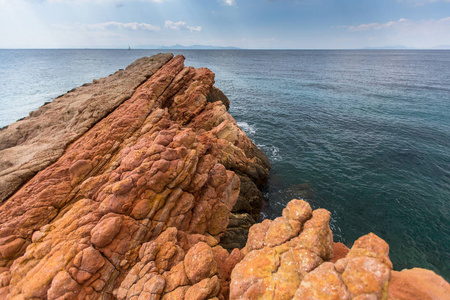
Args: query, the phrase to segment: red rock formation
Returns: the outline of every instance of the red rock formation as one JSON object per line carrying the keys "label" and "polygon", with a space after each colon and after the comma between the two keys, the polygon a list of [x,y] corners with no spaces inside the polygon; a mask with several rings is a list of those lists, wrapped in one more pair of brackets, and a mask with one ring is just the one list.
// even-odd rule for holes
{"label": "red rock formation", "polygon": [[[2,294],[12,298],[95,298],[115,292],[118,298],[131,297],[136,293],[165,294],[165,277],[174,285],[178,281],[165,274],[169,272],[177,274],[176,266],[186,257],[184,264],[188,282],[205,287],[215,285],[208,295],[218,294],[221,286],[216,268],[210,270],[214,261],[212,251],[207,245],[215,245],[228,224],[229,214],[239,195],[239,178],[234,172],[239,172],[259,183],[267,180],[268,168],[267,160],[238,127],[223,103],[211,93],[215,75],[209,70],[183,67],[184,57],[178,56],[165,65],[136,90],[132,97],[124,102],[68,147],[57,161],[36,175],[0,207],[1,222],[0,233],[0,265],[2,269]],[[211,264],[202,265],[191,256],[201,244],[209,255]],[[143,289],[138,285],[131,291],[131,286],[147,281],[156,287]],[[138,270],[144,275],[136,282],[129,274]],[[205,241],[197,245],[192,241]],[[124,284],[129,291],[124,294]],[[171,243],[162,242],[166,237]],[[191,243],[195,250],[188,250]],[[188,296],[194,292],[186,290]]]}
{"label": "red rock formation", "polygon": [[62,154],[67,146],[78,138],[132,95],[136,89],[140,85],[173,57],[173,54],[159,54],[152,57],[144,57],[134,62],[124,70],[120,70],[108,77],[96,80],[91,84],[86,84],[67,93],[46,104],[35,111],[31,112],[29,116],[0,130],[0,203],[2,202],[37,173],[56,161]]}
{"label": "red rock formation", "polygon": [[[140,60],[125,71],[117,73],[93,89],[86,87],[71,92],[0,133],[0,140],[11,144],[2,152],[6,170],[0,172],[0,182],[5,188],[4,196],[26,183],[0,205],[0,299],[300,299],[437,299],[448,299],[450,285],[431,271],[419,269],[395,272],[388,257],[389,246],[373,233],[358,239],[350,250],[340,243],[334,243],[329,225],[330,213],[323,209],[314,210],[303,200],[292,200],[283,211],[282,217],[253,225],[262,196],[258,188],[267,180],[269,165],[266,157],[246,136],[227,112],[228,99],[213,86],[214,74],[209,70],[184,67],[184,57],[178,56],[166,63],[168,55]],[[68,112],[72,128],[65,129],[63,116],[52,125],[48,118],[56,115],[70,101],[79,103],[79,111],[69,105]],[[31,156],[15,161],[27,148],[31,148]],[[140,74],[152,75],[137,88]],[[24,123],[30,125],[26,135],[22,135]],[[124,89],[133,95],[115,95]],[[245,243],[245,248],[226,251]],[[101,101],[106,101],[105,107],[96,109]],[[12,180],[17,174],[26,174],[21,178]],[[244,231],[250,227],[248,240]],[[131,78],[119,80],[127,73]]]}
{"label": "red rock formation", "polygon": [[441,277],[432,271],[419,268],[412,268],[414,269],[402,270],[401,272],[393,271],[391,273],[391,281],[389,285],[389,299],[396,300],[446,300],[450,299],[450,284]]}

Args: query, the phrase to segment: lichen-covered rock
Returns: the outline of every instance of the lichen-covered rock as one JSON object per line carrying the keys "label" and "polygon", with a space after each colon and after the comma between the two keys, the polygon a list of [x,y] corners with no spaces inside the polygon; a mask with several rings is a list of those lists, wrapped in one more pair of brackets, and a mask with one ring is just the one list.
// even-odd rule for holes
{"label": "lichen-covered rock", "polygon": [[[228,278],[222,279],[218,276],[213,253],[210,247],[216,246],[229,221],[229,215],[240,194],[240,180],[234,171],[238,171],[260,185],[267,180],[269,167],[267,159],[248,138],[227,112],[222,94],[213,88],[214,75],[210,70],[184,67],[184,57],[178,55],[156,71],[153,65],[139,64],[151,68],[148,79],[123,100],[114,107],[106,103],[108,115],[101,113],[96,124],[92,119],[83,134],[78,129],[70,138],[71,143],[54,163],[42,170],[0,206],[0,261],[2,286],[0,292],[8,298],[78,298],[95,299],[115,292],[118,298],[173,297],[186,294],[190,297],[217,297]],[[128,79],[118,90],[109,90],[110,80],[99,80],[106,90],[103,96],[88,105],[93,105],[123,88],[130,90]],[[83,98],[90,96],[79,89],[55,101],[60,107],[63,102],[77,96]],[[189,283],[205,290],[200,294],[184,288]],[[44,108],[40,117],[35,114],[27,122],[48,118]],[[205,247],[203,255],[195,259],[195,249]],[[156,56],[162,66],[164,56]],[[13,125],[6,130],[11,130],[19,125]]]}
{"label": "lichen-covered rock", "polygon": [[318,210],[313,212],[309,204],[301,200],[292,200],[283,212],[283,216],[272,221],[266,220],[251,227],[247,244],[243,250],[244,258],[236,266],[232,272],[230,290],[230,299],[256,299],[261,296],[270,299],[289,299],[293,298],[305,275],[326,260],[332,257],[333,245],[332,234],[329,227],[330,213],[324,210]]}
{"label": "lichen-covered rock", "polygon": [[307,202],[300,200],[292,200],[283,212],[283,216],[272,221],[266,220],[260,224],[254,225],[250,230],[247,245],[241,252],[245,255],[232,272],[230,288],[230,299],[383,299],[387,299],[387,290],[392,264],[388,258],[389,247],[384,241],[373,234],[369,234],[358,239],[348,254],[344,257],[332,263],[334,245],[331,231],[329,227],[330,213],[322,209],[313,211]]}

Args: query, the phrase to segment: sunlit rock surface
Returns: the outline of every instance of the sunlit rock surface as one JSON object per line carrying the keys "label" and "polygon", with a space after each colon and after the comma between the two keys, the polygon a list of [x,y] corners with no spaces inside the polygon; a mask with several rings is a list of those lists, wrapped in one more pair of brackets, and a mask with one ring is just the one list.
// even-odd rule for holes
{"label": "sunlit rock surface", "polygon": [[[178,56],[156,70],[150,78],[137,88],[133,95],[95,124],[66,148],[57,160],[37,174],[0,206],[0,258],[2,294],[12,298],[97,298],[103,295],[129,297],[139,292],[160,295],[167,292],[166,281],[171,279],[162,273],[171,271],[189,253],[189,247],[200,241],[207,247],[218,244],[219,238],[228,226],[230,212],[239,197],[240,183],[237,173],[262,186],[267,179],[269,168],[267,158],[247,137],[228,113],[223,99],[213,87],[214,75],[210,70],[184,67],[184,57]],[[218,294],[221,283],[215,260],[211,260],[216,267],[206,272],[193,270],[202,266],[184,264],[189,283],[216,287],[207,294]],[[137,271],[147,274],[134,283],[127,274]],[[136,283],[150,281],[155,287],[140,290]],[[165,54],[147,60],[154,61],[168,60]],[[167,235],[172,244],[162,242],[162,250],[157,246]],[[5,135],[17,127],[17,123],[4,130]],[[157,254],[155,267],[147,264]],[[123,294],[124,284],[134,292]],[[157,276],[150,276],[154,267],[158,270]],[[113,93],[106,84],[104,93]],[[209,269],[212,265],[205,264],[202,269]],[[173,231],[180,240],[173,239]],[[158,248],[157,252],[152,252],[151,247]],[[39,119],[49,117],[42,114]],[[194,293],[186,290],[187,295]]]}
{"label": "sunlit rock surface", "polygon": [[71,91],[34,111],[27,117],[0,130],[0,203],[13,193],[37,173],[56,161],[62,154],[67,146],[78,138],[99,121],[110,113],[119,105],[133,94],[136,89],[140,85],[174,56],[170,54],[161,54],[150,57],[145,57],[136,61],[124,70],[120,70],[108,77],[93,81],[93,83],[84,85]]}
{"label": "sunlit rock surface", "polygon": [[214,75],[210,70],[184,67],[184,57],[162,54],[137,61],[124,70],[74,90],[0,131],[0,299],[320,299],[449,299],[449,284],[433,272],[421,269],[393,272],[387,243],[372,233],[359,238],[350,249],[339,243],[335,243],[329,226],[330,212],[323,209],[313,210],[304,200],[291,200],[279,218],[256,223],[263,199],[261,189],[268,179],[270,165],[265,155],[253,144],[227,112],[230,102],[222,92],[214,87]]}

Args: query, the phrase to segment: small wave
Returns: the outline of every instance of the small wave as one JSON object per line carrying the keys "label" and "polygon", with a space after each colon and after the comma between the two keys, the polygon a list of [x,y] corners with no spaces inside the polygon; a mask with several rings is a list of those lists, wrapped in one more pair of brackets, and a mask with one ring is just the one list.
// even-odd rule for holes
{"label": "small wave", "polygon": [[261,144],[256,145],[267,155],[270,161],[280,161],[282,158],[279,152],[281,150],[277,147],[272,145],[270,146],[265,145]]}
{"label": "small wave", "polygon": [[249,125],[247,122],[237,122],[237,125],[248,135],[252,135],[256,133],[256,129],[253,125]]}

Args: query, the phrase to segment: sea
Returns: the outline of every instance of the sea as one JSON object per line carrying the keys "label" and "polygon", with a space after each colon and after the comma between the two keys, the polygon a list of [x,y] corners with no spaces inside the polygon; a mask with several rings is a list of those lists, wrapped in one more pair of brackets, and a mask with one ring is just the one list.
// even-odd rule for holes
{"label": "sea", "polygon": [[[244,131],[268,156],[272,165],[269,181],[264,191],[265,204],[260,218],[276,218],[291,199],[305,199],[315,208],[325,208],[332,213],[331,225],[335,241],[351,246],[358,237],[373,232],[389,243],[391,259],[396,270],[415,267],[429,268],[450,281],[450,51],[437,50],[174,50],[173,54],[186,56],[186,65],[210,68],[215,74],[216,84],[231,100],[230,112]],[[28,115],[31,111],[71,89],[124,68],[138,58],[155,54],[162,50],[0,50],[0,128]]]}

